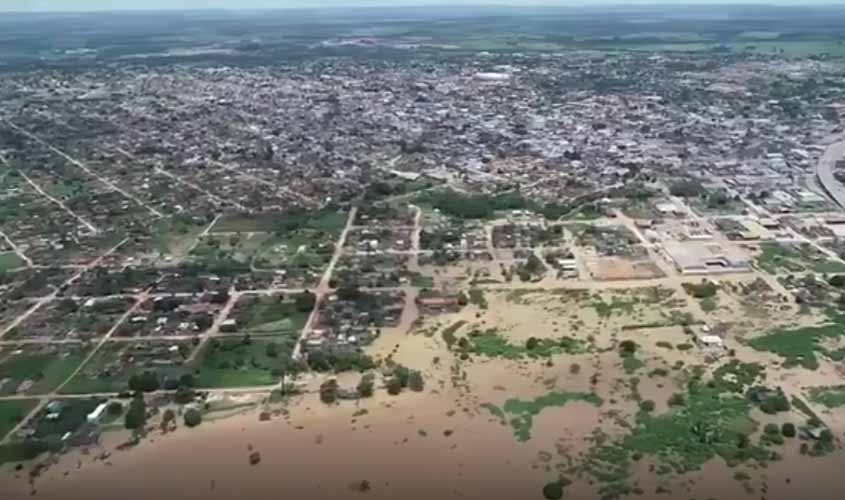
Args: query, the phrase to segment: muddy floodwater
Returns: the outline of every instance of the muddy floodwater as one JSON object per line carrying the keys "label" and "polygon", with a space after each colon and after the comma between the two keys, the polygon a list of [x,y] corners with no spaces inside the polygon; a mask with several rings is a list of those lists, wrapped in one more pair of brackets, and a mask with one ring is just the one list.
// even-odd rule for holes
{"label": "muddy floodwater", "polygon": [[[30,481],[31,463],[18,472],[8,465],[0,469],[0,500],[32,498],[48,500],[272,500],[328,500],[364,498],[387,500],[493,499],[542,500],[543,486],[563,475],[572,482],[564,490],[564,499],[602,499],[606,486],[584,467],[602,434],[615,444],[637,429],[638,401],[653,400],[655,415],[673,412],[666,402],[674,393],[686,390],[688,373],[677,366],[705,366],[697,350],[659,347],[684,342],[686,333],[678,326],[649,328],[646,332],[621,328],[631,322],[646,324],[662,319],[657,308],[643,307],[625,314],[599,316],[596,308],[580,307],[564,295],[537,295],[521,300],[488,292],[489,309],[474,308],[426,321],[410,335],[410,313],[399,328],[385,331],[368,352],[423,371],[426,389],[390,397],[380,385],[372,398],[326,405],[314,394],[322,379],[313,378],[308,393],[272,407],[273,418],[262,422],[259,408],[224,418],[207,417],[200,427],[161,434],[158,415],[149,420],[151,430],[139,445],[121,452],[115,448],[129,437],[124,430],[105,432],[99,447],[68,452]],[[673,457],[640,457],[631,461],[627,495],[606,497],[671,500],[842,500],[845,496],[845,453],[841,448],[845,419],[841,411],[818,409],[837,440],[837,449],[822,458],[800,455],[801,440],[793,438],[774,448],[781,459],[762,464],[747,462],[731,468],[719,457],[686,474],[660,473],[658,468]],[[447,347],[443,332],[447,325],[494,327],[514,345],[524,345],[533,335],[569,335],[592,347],[543,359],[477,356],[464,360]],[[804,385],[836,385],[839,372],[826,365],[811,374],[773,367],[771,356],[736,343],[737,357],[768,367],[767,382],[800,394]],[[795,409],[772,417],[754,408],[748,416],[758,423],[752,439],[759,442],[763,423],[803,422],[806,418]],[[643,367],[626,368],[615,346],[623,338],[636,339]],[[536,409],[522,435],[517,428],[523,416],[496,414],[513,402]],[[354,388],[361,374],[347,372],[338,376],[340,387]],[[532,404],[550,394],[567,394],[570,399],[558,404]],[[466,336],[466,326],[457,335]]]}
{"label": "muddy floodwater", "polygon": [[[357,407],[353,402],[326,409],[316,400],[305,400],[285,418],[260,423],[255,412],[153,437],[128,451],[115,451],[107,460],[94,460],[94,450],[90,455],[68,454],[37,479],[32,489],[24,472],[4,471],[0,483],[3,500],[30,498],[63,500],[234,499],[306,499],[333,500],[341,498],[407,499],[541,499],[541,486],[556,475],[546,470],[540,453],[550,451],[549,442],[562,441],[577,449],[598,415],[594,408],[583,403],[545,411],[536,419],[531,441],[518,443],[509,428],[483,415],[469,416],[463,412],[449,416],[444,409],[444,397],[435,394],[407,395],[391,399],[377,398]],[[768,479],[751,494],[733,479],[734,470],[717,461],[681,478],[672,495],[654,494],[657,476],[647,470],[638,470],[636,476],[645,493],[631,498],[689,498],[794,500],[802,497],[816,500],[841,499],[843,461],[842,454],[811,460],[787,453],[784,461],[770,465],[762,475]],[[599,499],[595,486],[579,479],[566,490],[566,498]],[[109,450],[125,435],[106,435],[103,444]],[[259,464],[249,465],[249,455],[256,450],[262,456]],[[362,493],[361,482],[367,481],[369,489]],[[361,416],[363,406],[369,411]]]}

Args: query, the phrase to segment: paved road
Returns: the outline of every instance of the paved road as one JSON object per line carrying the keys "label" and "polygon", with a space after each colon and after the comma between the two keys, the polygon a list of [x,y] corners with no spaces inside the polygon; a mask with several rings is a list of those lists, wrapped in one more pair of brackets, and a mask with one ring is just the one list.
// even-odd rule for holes
{"label": "paved road", "polygon": [[828,194],[840,207],[845,208],[845,187],[834,178],[833,171],[836,161],[845,158],[845,140],[841,140],[828,146],[816,166],[816,175],[822,186]]}

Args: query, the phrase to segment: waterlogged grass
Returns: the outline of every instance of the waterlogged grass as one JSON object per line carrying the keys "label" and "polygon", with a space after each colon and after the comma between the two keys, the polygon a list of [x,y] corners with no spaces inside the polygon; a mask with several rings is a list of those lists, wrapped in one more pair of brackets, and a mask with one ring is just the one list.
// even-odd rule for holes
{"label": "waterlogged grass", "polygon": [[468,322],[460,320],[447,327],[442,331],[441,335],[448,348],[451,348],[458,341],[454,334]]}
{"label": "waterlogged grass", "polygon": [[775,353],[784,359],[783,366],[788,368],[798,366],[813,370],[817,369],[819,365],[817,355],[838,356],[835,352],[829,351],[820,344],[826,339],[834,339],[845,336],[845,315],[832,312],[828,312],[829,322],[818,326],[779,329],[767,335],[755,338],[749,341],[749,345],[756,350]]}
{"label": "waterlogged grass", "polygon": [[547,357],[564,353],[573,354],[583,351],[583,343],[567,336],[557,339],[546,339],[532,338],[524,344],[514,344],[504,337],[495,329],[482,330],[474,330],[466,337],[461,339],[458,343],[462,352],[494,358],[501,358],[515,360],[527,357],[536,358]]}
{"label": "waterlogged grass", "polygon": [[758,426],[749,416],[753,404],[740,394],[756,379],[760,372],[760,366],[733,362],[717,370],[711,382],[705,383],[693,375],[683,406],[675,406],[670,412],[658,416],[642,411],[637,416],[636,426],[631,433],[610,443],[605,436],[595,436],[596,446],[592,449],[585,463],[586,468],[594,478],[603,483],[600,493],[608,498],[616,498],[630,487],[627,482],[631,474],[631,463],[639,456],[649,456],[656,460],[658,473],[674,472],[680,474],[699,469],[705,463],[718,456],[725,460],[730,467],[749,462],[765,463],[772,458],[771,450],[751,443],[750,436]]}
{"label": "waterlogged grass", "polygon": [[626,356],[623,361],[623,367],[628,374],[633,374],[638,370],[646,365],[646,363],[640,359],[634,356]]}
{"label": "waterlogged grass", "polygon": [[468,297],[470,303],[482,309],[487,309],[488,305],[483,289],[474,288],[469,290]]}
{"label": "waterlogged grass", "polygon": [[809,392],[812,401],[823,405],[828,408],[837,408],[845,405],[845,385],[830,387],[823,387],[811,388]]}
{"label": "waterlogged grass", "polygon": [[595,394],[591,393],[552,392],[532,400],[508,399],[501,409],[492,404],[488,403],[482,406],[495,416],[511,426],[517,440],[521,442],[528,441],[531,437],[531,430],[533,426],[533,418],[547,408],[562,407],[571,402],[580,401],[599,406],[603,405],[603,400]]}

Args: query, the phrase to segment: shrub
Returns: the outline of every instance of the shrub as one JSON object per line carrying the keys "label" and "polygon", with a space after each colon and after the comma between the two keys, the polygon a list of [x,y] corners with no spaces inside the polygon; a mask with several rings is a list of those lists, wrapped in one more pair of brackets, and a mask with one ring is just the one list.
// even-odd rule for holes
{"label": "shrub", "polygon": [[542,491],[543,495],[546,500],[558,500],[562,499],[563,495],[563,485],[559,481],[555,481],[549,483],[544,486]]}
{"label": "shrub", "polygon": [[571,365],[569,370],[571,374],[575,375],[579,373],[581,368],[579,364],[575,363],[571,364]]}
{"label": "shrub", "polygon": [[675,393],[668,399],[668,406],[684,406],[686,401],[684,395],[680,393]]}
{"label": "shrub", "polygon": [[387,380],[386,385],[387,390],[388,394],[393,395],[397,395],[401,392],[402,388],[402,384],[398,377],[394,376]]}
{"label": "shrub", "polygon": [[134,374],[130,378],[128,384],[130,390],[138,392],[150,392],[158,390],[160,386],[159,378],[156,372],[151,370],[147,370],[143,372]]}
{"label": "shrub", "polygon": [[184,415],[184,422],[186,426],[191,427],[195,427],[199,425],[202,421],[202,415],[199,410],[192,408],[186,411]]}
{"label": "shrub", "polygon": [[295,298],[295,306],[298,311],[303,312],[310,312],[314,307],[316,303],[316,295],[313,293],[306,290],[302,293],[298,294]]}
{"label": "shrub", "polygon": [[771,423],[769,423],[764,426],[764,433],[767,434],[773,435],[778,434],[780,433],[780,429],[778,428],[777,424]]}
{"label": "shrub", "polygon": [[410,373],[408,381],[408,386],[411,390],[416,392],[420,392],[424,390],[424,380],[420,371],[415,370]]}
{"label": "shrub", "polygon": [[179,404],[187,404],[193,401],[195,397],[195,393],[193,389],[188,387],[179,387],[176,392],[174,398],[175,402]]}
{"label": "shrub", "polygon": [[654,411],[655,407],[655,402],[651,400],[643,400],[639,405],[640,409],[645,412],[650,412]]}
{"label": "shrub", "polygon": [[331,379],[322,383],[320,387],[320,397],[321,401],[327,404],[330,404],[335,402],[337,398],[338,387],[338,383],[335,379]]}
{"label": "shrub", "polygon": [[795,425],[789,422],[782,424],[781,431],[784,437],[790,438],[795,437],[797,433]]}
{"label": "shrub", "polygon": [[619,345],[619,351],[621,356],[626,357],[632,356],[636,353],[638,345],[634,341],[628,340],[623,340]]}
{"label": "shrub", "polygon": [[374,391],[375,376],[371,373],[365,373],[362,377],[357,386],[357,391],[360,397],[368,398],[372,396]]}
{"label": "shrub", "polygon": [[135,430],[143,428],[146,422],[146,405],[143,397],[139,395],[134,398],[130,403],[128,410],[124,418],[125,427],[128,429]]}

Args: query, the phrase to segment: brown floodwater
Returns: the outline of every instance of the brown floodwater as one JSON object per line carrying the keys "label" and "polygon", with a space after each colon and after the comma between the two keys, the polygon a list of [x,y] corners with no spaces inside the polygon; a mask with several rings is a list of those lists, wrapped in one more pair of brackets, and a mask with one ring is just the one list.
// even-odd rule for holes
{"label": "brown floodwater", "polygon": [[[106,462],[93,460],[93,455],[68,455],[37,479],[33,492],[23,472],[17,478],[7,469],[0,474],[0,499],[9,500],[28,498],[63,500],[230,500],[299,499],[330,500],[357,498],[412,500],[457,499],[542,499],[541,486],[557,474],[547,468],[540,451],[554,456],[549,465],[561,461],[555,454],[555,442],[574,454],[584,449],[584,438],[596,424],[599,410],[585,403],[573,403],[564,408],[546,409],[534,420],[533,439],[526,443],[516,441],[511,431],[486,415],[445,414],[442,395],[405,395],[395,399],[375,399],[367,403],[368,414],[356,417],[354,402],[327,408],[310,399],[293,408],[289,422],[281,418],[260,423],[255,412],[205,424],[193,430],[181,429],[165,436],[158,435],[129,451],[115,452]],[[845,483],[842,452],[820,460],[797,456],[797,442],[785,448],[785,460],[760,471],[752,471],[754,492],[748,492],[733,476],[735,470],[715,461],[696,472],[671,481],[671,494],[655,495],[655,488],[667,480],[648,471],[645,463],[637,466],[635,480],[645,493],[632,499],[695,499],[840,500]],[[599,499],[595,486],[582,479],[566,490],[566,499]],[[107,434],[104,447],[111,450],[124,436]],[[250,448],[261,453],[261,463],[249,465]],[[370,483],[369,492],[355,489],[364,479]]]}

